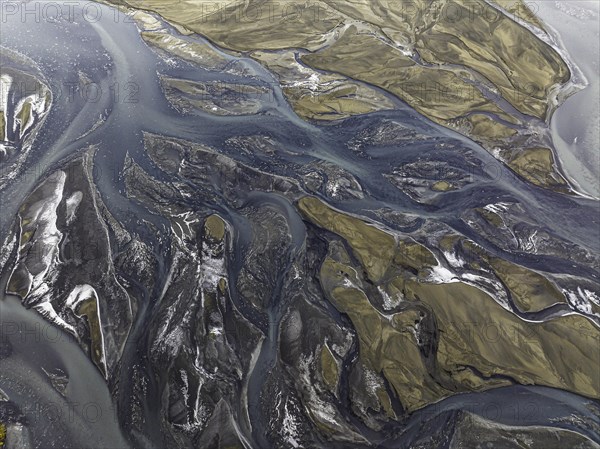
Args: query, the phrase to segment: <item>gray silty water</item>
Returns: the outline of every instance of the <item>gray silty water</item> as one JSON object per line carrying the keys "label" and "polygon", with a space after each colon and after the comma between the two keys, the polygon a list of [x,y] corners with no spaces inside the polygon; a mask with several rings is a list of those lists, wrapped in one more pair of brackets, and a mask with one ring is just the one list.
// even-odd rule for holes
{"label": "gray silty water", "polygon": [[[82,6],[74,6],[74,16],[51,20],[50,9],[43,13],[46,2],[29,2],[29,9],[39,8],[39,13],[21,18],[20,13],[3,16],[0,45],[25,54],[37,63],[54,93],[54,105],[30,153],[22,175],[2,186],[2,213],[0,217],[0,242],[8,235],[20,203],[36,184],[65,160],[93,145],[97,147],[95,162],[95,180],[108,209],[131,231],[148,239],[163,268],[170,264],[166,246],[147,231],[143,219],[167,233],[167,223],[126,197],[120,173],[127,155],[159,180],[167,176],[154,167],[143,148],[142,133],[146,131],[181,138],[211,146],[242,162],[282,175],[292,175],[300,166],[315,161],[331,162],[353,174],[362,185],[366,194],[363,200],[332,202],[337,208],[355,213],[365,213],[383,207],[441,220],[479,242],[492,252],[502,254],[458,221],[462,213],[471,208],[509,199],[519,202],[549,230],[594,251],[600,250],[597,221],[580,219],[580,214],[597,217],[598,203],[584,199],[569,198],[533,187],[519,179],[484,150],[466,138],[432,123],[396,100],[400,109],[327,125],[310,124],[299,119],[286,102],[273,77],[254,61],[245,58],[243,64],[250,72],[245,76],[224,74],[198,69],[184,63],[169,66],[144,44],[134,23],[125,15],[105,6],[96,4],[88,9],[88,21],[83,17]],[[112,401],[102,378],[74,342],[62,339],[45,346],[13,344],[13,355],[5,360],[1,386],[26,410],[33,401],[62,401],[56,395],[45,399],[40,367],[59,364],[74,380],[67,399],[82,404],[94,402],[109,410]],[[158,73],[203,81],[219,79],[268,86],[275,91],[266,111],[256,116],[219,117],[204,113],[188,116],[179,115],[167,102],[160,87]],[[445,197],[444,201],[427,205],[416,203],[381,176],[395,167],[423,157],[446,161],[473,174],[473,184]],[[516,387],[500,393],[470,394],[441,401],[434,414],[466,406],[474,400],[486,404],[502,401],[525,405],[533,400],[544,412],[539,414],[536,424],[548,424],[556,412],[565,417],[580,406],[576,395],[562,395],[560,401],[533,387],[525,391]],[[385,120],[395,120],[427,137],[418,143],[409,142],[368,149],[366,155],[352,152],[347,145],[360,130]],[[87,431],[96,436],[113,429],[102,444],[110,448],[124,444],[115,422],[104,421],[90,426],[80,421],[61,420],[65,430],[64,447],[83,447]],[[279,162],[237,152],[225,145],[228,138],[256,134],[267,135],[290,152],[280,156]],[[260,394],[260,373],[270,370],[276,353],[276,335],[281,312],[276,302],[269,311],[268,339],[263,344],[248,395]],[[21,323],[25,326],[39,326],[41,318],[27,311],[12,298],[0,301],[2,323]],[[153,309],[153,292],[147,292],[147,302],[140,310],[123,363],[138,363],[133,346],[143,336],[144,326]],[[288,214],[295,228],[295,245],[300,245],[304,232],[298,217],[286,201],[268,194],[250,195],[251,201],[273,204]],[[67,89],[80,84],[81,74],[92,81],[95,91],[70,97]],[[40,426],[50,439],[56,425],[40,421]],[[11,382],[33,392],[28,396],[11,387]],[[507,424],[528,424],[526,418],[516,417]],[[465,162],[466,154],[477,162],[474,169]],[[580,275],[583,268],[561,267]],[[424,414],[418,414],[410,421],[417,424]],[[166,282],[164,269],[158,284]],[[148,397],[149,407],[156,398]],[[106,420],[114,419],[107,411]],[[27,368],[36,375],[26,375]],[[101,116],[104,120],[94,128]]]}

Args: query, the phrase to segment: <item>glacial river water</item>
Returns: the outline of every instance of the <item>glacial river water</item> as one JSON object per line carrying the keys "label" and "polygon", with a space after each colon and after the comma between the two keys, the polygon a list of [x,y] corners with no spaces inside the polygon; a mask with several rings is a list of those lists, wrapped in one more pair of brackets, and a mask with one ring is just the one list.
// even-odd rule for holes
{"label": "glacial river water", "polygon": [[[172,65],[163,61],[143,43],[131,18],[98,3],[63,4],[61,18],[47,2],[10,3],[2,1],[1,45],[32,58],[54,93],[54,104],[26,161],[24,173],[2,187],[2,212],[0,216],[0,241],[6,240],[21,202],[36,184],[69,157],[93,144],[98,147],[95,163],[95,179],[103,199],[113,214],[130,230],[147,237],[163,268],[169,266],[168,256],[144,228],[143,219],[164,230],[167,224],[124,196],[124,184],[118,175],[127,154],[154,176],[160,177],[144,152],[141,138],[144,130],[212,145],[249,164],[248,155],[232,153],[223,143],[229,137],[264,132],[291,151],[288,162],[297,164],[320,160],[330,161],[351,172],[365,188],[366,199],[336,203],[336,207],[359,214],[383,207],[439,219],[460,230],[495,253],[506,256],[503,251],[488,244],[467,227],[460,225],[459,217],[466,209],[506,200],[518,201],[552,231],[596,252],[600,249],[597,225],[580,219],[572,211],[593,216],[597,211],[597,203],[583,198],[569,198],[530,186],[508,171],[484,150],[462,136],[431,123],[397,100],[398,111],[379,113],[333,125],[319,126],[301,121],[288,106],[270,74],[252,60],[243,59],[240,63],[248,70],[243,82],[274,87],[274,94],[262,115],[244,117],[180,116],[168,104],[161,92],[157,72],[200,80],[217,79],[235,81],[242,78],[203,70],[186,64]],[[3,337],[10,341],[11,353],[0,361],[0,386],[23,411],[31,425],[34,442],[40,447],[117,448],[129,446],[119,427],[119,421],[105,381],[75,343],[34,313],[23,308],[17,300],[0,293],[0,323]],[[578,395],[539,387],[509,387],[497,391],[456,396],[415,414],[405,426],[416,431],[422,422],[451,409],[468,409],[503,423],[516,425],[551,424],[554,420],[576,412],[595,420]],[[462,166],[465,152],[481,162],[471,185],[447,195],[444,203],[426,206],[415,203],[381,177],[390,168],[426,155]],[[385,119],[397,120],[427,136],[425,140],[395,148],[383,148],[367,160],[349,151],[347,145],[357,131]],[[277,326],[282,313],[277,304],[269,312],[268,329],[248,389],[250,401],[260,392],[262,373],[268,372],[276,355]],[[154,298],[149,293],[134,326],[122,360],[124,365],[136,363],[135,343],[143,331]],[[71,379],[64,398],[51,388],[42,370],[61,369]],[[571,263],[556,266],[541,257],[528,262],[542,269],[580,274],[583,268]],[[79,84],[83,73],[97,89],[86,96],[68,94],[68,87]],[[274,197],[267,200],[257,193],[251,201],[270,201],[290,216],[292,222],[299,219],[290,207]],[[412,431],[398,440],[382,441],[383,447],[396,447],[410,437]],[[145,447],[151,447],[156,427],[148,430]],[[145,399],[148,410],[157,409],[151,397]],[[304,237],[299,230],[294,236],[294,246]],[[278,166],[271,169],[285,175],[285,168]],[[39,404],[46,405],[41,413],[35,409]],[[0,289],[3,293],[6,279],[1,279]],[[576,429],[598,440],[585,429]],[[156,416],[149,416],[148,423],[155,423]],[[167,269],[162,268],[163,284]]]}

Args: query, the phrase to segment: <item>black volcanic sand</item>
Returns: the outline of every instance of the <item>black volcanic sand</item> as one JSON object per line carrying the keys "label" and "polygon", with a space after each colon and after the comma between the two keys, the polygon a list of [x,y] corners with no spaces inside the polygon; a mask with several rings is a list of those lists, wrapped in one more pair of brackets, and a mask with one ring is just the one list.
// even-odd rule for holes
{"label": "black volcanic sand", "polygon": [[[427,120],[397,101],[398,110],[373,114],[327,125],[305,123],[293,113],[270,74],[249,58],[242,61],[248,72],[246,77],[203,71],[185,63],[166,64],[143,43],[132,20],[104,6],[95,5],[103,16],[95,23],[85,22],[76,8],[78,19],[23,24],[17,13],[2,24],[1,44],[35,60],[55,95],[54,104],[22,171],[12,180],[2,171],[0,181],[0,242],[10,236],[19,204],[40,180],[90,145],[96,146],[95,181],[110,212],[131,232],[140,235],[160,258],[158,288],[165,282],[169,256],[162,248],[168,246],[148,231],[145,221],[166,232],[167,223],[124,195],[124,181],[118,177],[127,155],[158,180],[167,176],[153,166],[142,146],[142,131],[148,131],[208,145],[241,162],[275,174],[290,175],[304,165],[316,161],[328,161],[350,172],[364,186],[365,198],[329,202],[344,211],[374,216],[371,211],[384,208],[441,220],[501,257],[508,253],[490,244],[459,220],[464,211],[500,201],[516,201],[548,231],[597,253],[600,248],[597,202],[568,197],[537,188],[519,179],[478,145]],[[73,340],[55,329],[34,313],[28,312],[13,298],[5,297],[0,303],[1,334],[10,341],[11,350],[0,359],[0,386],[23,413],[38,447],[128,447],[112,411],[112,399],[100,374]],[[589,400],[550,388],[514,386],[487,392],[457,395],[416,413],[404,424],[409,432],[399,442],[393,438],[394,428],[371,438],[386,447],[397,447],[418,432],[422,421],[432,421],[450,411],[463,409],[508,425],[553,425],[555,419],[576,413],[597,420],[584,404]],[[161,90],[157,73],[201,81],[218,80],[270,87],[274,93],[264,112],[256,116],[226,117],[201,113],[184,117],[171,108]],[[468,174],[471,182],[426,204],[417,203],[383,177],[395,167],[421,160],[439,161]],[[358,134],[387,121],[400,123],[420,138],[352,150],[352,143]],[[226,143],[232,137],[258,134],[269,136],[281,150],[276,156],[243,153]],[[267,372],[276,356],[276,325],[283,313],[275,306],[270,309],[268,331],[254,373]],[[522,263],[581,276],[597,282],[598,273],[567,260],[546,261],[536,257]],[[58,367],[71,379],[66,398],[56,393],[40,367]],[[298,218],[288,202],[267,194],[248,195],[240,191],[241,200],[272,205],[290,215],[292,224]],[[141,306],[130,336],[132,343],[144,331],[147,313],[152,313],[153,292],[147,292],[147,303]],[[87,99],[77,94],[71,99],[67,89],[81,82],[80,72],[93,82],[98,96],[90,91]],[[95,421],[76,408],[74,417],[67,414],[70,404],[97,404],[103,415]],[[56,420],[35,411],[35,404],[55,404],[61,412]],[[45,329],[51,337],[23,338],[14,328]],[[121,364],[125,367],[138,363],[139,352],[128,346]],[[149,423],[156,422],[156,399],[150,395],[145,399]],[[523,410],[534,404],[535,416],[510,412],[516,408]],[[564,424],[600,442],[600,437],[570,424]],[[250,378],[250,390],[259,391],[261,379]],[[297,235],[293,245],[300,245],[303,235]],[[120,399],[128,397],[128,391],[119,390]],[[2,292],[9,273],[3,273]],[[102,116],[104,120],[90,132]],[[253,420],[264,419],[251,414]]]}

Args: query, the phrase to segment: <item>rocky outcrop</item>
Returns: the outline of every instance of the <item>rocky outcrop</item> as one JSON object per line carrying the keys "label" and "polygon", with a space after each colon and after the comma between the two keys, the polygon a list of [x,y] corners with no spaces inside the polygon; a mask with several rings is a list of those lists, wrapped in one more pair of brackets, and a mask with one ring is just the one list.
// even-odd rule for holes
{"label": "rocky outcrop", "polygon": [[50,321],[75,336],[105,376],[112,374],[119,359],[132,323],[131,299],[116,275],[112,255],[109,224],[104,219],[102,201],[97,192],[92,179],[91,153],[87,153],[52,174],[29,195],[19,210],[19,220],[20,228],[15,265],[8,283],[7,292],[17,294],[26,306],[34,308]]}

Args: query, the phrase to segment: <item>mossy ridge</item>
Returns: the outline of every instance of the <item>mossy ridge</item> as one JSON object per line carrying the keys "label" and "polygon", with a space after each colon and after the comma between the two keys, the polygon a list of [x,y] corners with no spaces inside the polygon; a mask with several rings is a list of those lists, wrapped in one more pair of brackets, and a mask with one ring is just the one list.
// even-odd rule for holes
{"label": "mossy ridge", "polygon": [[389,45],[371,34],[366,34],[351,25],[342,36],[329,47],[316,53],[304,55],[301,60],[312,67],[341,74],[350,78],[361,80],[387,90],[408,103],[420,113],[441,124],[448,126],[449,121],[465,115],[475,110],[496,114],[508,121],[510,117],[490,101],[485,98],[481,92],[465,80],[468,74],[444,68],[419,65],[412,59],[401,51]]}
{"label": "mossy ridge", "polygon": [[32,116],[32,105],[30,100],[26,100],[23,104],[20,110],[17,112],[16,117],[19,124],[19,137],[22,137],[30,120]]}
{"label": "mossy ridge", "polygon": [[437,400],[447,393],[430,377],[421,357],[419,349],[413,336],[408,330],[402,328],[402,318],[399,313],[396,320],[383,315],[373,307],[362,290],[345,285],[346,276],[338,274],[352,269],[328,256],[323,262],[320,273],[320,279],[326,294],[338,309],[349,316],[358,333],[360,358],[368,368],[387,378],[396,394],[407,409],[414,410]]}
{"label": "mossy ridge", "polygon": [[6,120],[5,113],[4,111],[0,111],[0,141],[4,141],[6,130]]}
{"label": "mossy ridge", "polygon": [[454,185],[452,183],[445,181],[436,181],[431,187],[432,191],[445,192],[450,191],[455,189]]}
{"label": "mossy ridge", "polygon": [[393,109],[394,105],[385,95],[366,85],[358,83],[344,76],[319,72],[298,62],[294,53],[290,49],[276,52],[255,51],[250,55],[264,65],[278,77],[284,94],[298,115],[307,120],[337,120],[360,114],[389,109]]}
{"label": "mossy ridge", "polygon": [[409,239],[403,240],[397,239],[391,234],[358,218],[353,217],[334,210],[317,198],[308,196],[298,200],[298,208],[305,217],[316,225],[335,233],[345,239],[365,270],[370,280],[376,283],[380,282],[390,268],[395,265],[409,269],[416,272],[428,266],[436,265],[436,260],[432,253],[425,247]]}
{"label": "mossy ridge", "polygon": [[211,240],[216,242],[220,242],[224,240],[226,227],[224,220],[220,216],[213,214],[206,218],[204,225],[204,232],[205,236]]}
{"label": "mossy ridge", "polygon": [[520,311],[525,312],[535,312],[540,311],[558,303],[565,303],[566,299],[554,284],[541,274],[499,258],[491,257],[488,260],[496,275],[511,292],[513,300]]}
{"label": "mossy ridge", "polygon": [[[435,369],[436,361],[424,353],[423,342],[417,325],[422,319],[422,313],[418,309],[420,303],[416,300],[404,303],[402,311],[390,314],[383,314],[374,307],[364,292],[357,287],[360,283],[357,278],[351,275],[353,269],[337,260],[343,248],[340,244],[331,244],[328,256],[321,267],[320,278],[325,293],[340,312],[347,314],[355,327],[358,335],[360,359],[367,368],[382,376],[387,380],[406,411],[410,412],[437,401],[458,391],[467,391],[498,386],[507,384],[506,380],[482,379],[477,372],[459,366],[451,373]],[[386,409],[385,400],[386,392],[378,391],[377,396],[382,407]]]}
{"label": "mossy ridge", "polygon": [[151,46],[180,58],[186,61],[199,65],[208,69],[218,70],[224,68],[228,61],[226,58],[208,45],[180,38],[162,31],[142,31],[140,34],[143,40]]}
{"label": "mossy ridge", "polygon": [[375,393],[380,404],[387,417],[392,419],[396,419],[397,417],[396,413],[393,408],[391,400],[385,388],[381,387],[378,387]]}
{"label": "mossy ridge", "polygon": [[559,190],[566,190],[567,184],[563,177],[556,171],[553,152],[548,148],[538,147],[536,148],[527,148],[517,152],[508,162],[508,166],[524,179],[535,185],[542,187],[553,187]]}
{"label": "mossy ridge", "polygon": [[421,302],[430,307],[438,322],[439,336],[437,358],[440,368],[452,373],[465,367],[472,367],[487,378],[497,375],[507,376],[522,384],[535,384],[564,389],[593,398],[600,398],[600,387],[597,369],[600,363],[600,353],[587,349],[596,347],[600,331],[589,319],[577,314],[558,317],[542,322],[526,322],[503,308],[483,291],[464,283],[438,284],[425,284],[410,280],[406,284],[407,297]]}
{"label": "mossy ridge", "polygon": [[502,217],[497,213],[493,211],[483,208],[476,208],[475,211],[481,215],[488,223],[497,228],[505,227],[506,225]]}
{"label": "mossy ridge", "polygon": [[256,114],[261,110],[263,101],[269,101],[273,94],[268,88],[246,84],[224,83],[216,81],[200,82],[183,79],[171,78],[162,75],[159,80],[169,102],[180,112],[189,113],[198,110],[217,115],[237,115]]}
{"label": "mossy ridge", "polygon": [[[185,2],[185,7],[173,8],[172,2],[161,0],[146,2],[130,0],[129,5],[157,12],[167,19],[206,36],[221,46],[238,51],[273,50],[300,48],[316,51],[327,45],[330,33],[347,21],[357,19],[380,36],[392,36],[392,41],[379,53],[372,53],[370,60],[377,67],[379,58],[392,66],[407,59],[395,47],[415,48],[424,59],[434,64],[460,64],[479,72],[497,86],[508,101],[525,113],[545,117],[547,106],[547,95],[555,84],[565,82],[570,75],[566,65],[555,51],[520,24],[498,11],[491,18],[484,14],[474,14],[474,11],[487,11],[492,7],[482,0],[476,0],[467,4],[450,0],[433,4],[424,0],[411,2],[410,9],[403,7],[402,3],[387,1],[368,2],[363,0],[351,2],[320,1],[312,2],[287,2],[284,8],[276,2],[241,2],[222,8],[209,1]],[[388,72],[386,85],[399,74]],[[442,69],[438,80],[441,84],[445,81]],[[531,64],[521,64],[523,54]],[[360,65],[360,58],[353,58],[353,62]],[[339,41],[332,45],[339,48]]]}
{"label": "mossy ridge", "polygon": [[547,113],[549,95],[554,86],[568,81],[570,74],[568,67],[555,50],[536,37],[528,30],[506,16],[499,13],[491,17],[476,13],[490,7],[482,0],[467,3],[449,0],[441,8],[441,20],[434,21],[431,26],[418,35],[417,45],[421,57],[431,63],[458,64],[472,68],[494,84],[499,90],[503,97],[522,113],[544,119]]}
{"label": "mossy ridge", "polygon": [[[544,121],[552,108],[548,97],[571,77],[568,67],[557,52],[523,25],[528,24],[544,29],[522,0],[511,2],[502,0],[495,3],[509,13],[510,17],[483,0],[466,1],[444,0],[433,3],[428,0],[411,1],[409,6],[389,0],[340,2],[329,0],[310,2],[292,1],[287,3],[248,1],[222,6],[209,1],[184,1],[184,5],[162,0],[130,0],[128,5],[156,12],[172,23],[177,23],[205,36],[222,47],[237,52],[272,52],[300,48],[312,52],[302,57],[309,69],[319,69],[375,85],[401,98],[426,117],[468,135],[492,152],[499,146],[503,149],[518,146],[520,142],[505,142],[515,136],[513,127],[479,118],[463,129],[459,122],[474,113],[492,114],[508,123],[519,123],[516,118],[499,108],[493,100],[484,96],[476,85],[483,82],[523,114]],[[301,89],[284,86],[284,93],[297,113],[305,119],[334,120],[381,109],[381,103],[371,97],[372,91],[366,86],[352,87],[350,91],[343,85],[313,96]],[[547,155],[529,152],[526,162],[521,158],[507,165],[526,180],[540,186],[566,193],[570,191],[554,164],[547,164]],[[530,132],[521,123],[520,132]]]}
{"label": "mossy ridge", "polygon": [[483,390],[509,384],[511,379],[518,383],[544,385],[568,390],[594,398],[600,397],[596,368],[599,362],[598,355],[581,348],[594,347],[599,337],[598,330],[589,320],[578,315],[572,315],[541,323],[528,323],[505,310],[483,291],[463,283],[441,284],[426,284],[412,280],[406,281],[404,288],[409,301],[426,304],[432,312],[438,325],[439,339],[435,354],[436,368],[432,371],[423,358],[421,350],[411,330],[416,317],[415,311],[400,312],[389,316],[383,315],[372,306],[364,292],[356,288],[343,286],[343,278],[336,287],[331,284],[343,266],[329,258],[324,261],[320,276],[326,292],[337,308],[350,317],[359,337],[361,359],[371,368],[387,378],[406,410],[411,411],[459,391]]}
{"label": "mossy ridge", "polygon": [[396,241],[393,236],[359,219],[337,212],[315,197],[304,197],[298,201],[298,209],[312,222],[339,235],[347,240],[353,251],[367,272],[370,279],[376,282],[383,277],[395,254]]}
{"label": "mossy ridge", "polygon": [[342,23],[343,17],[328,6],[325,2],[319,1],[309,3],[297,1],[288,2],[284,5],[274,1],[260,2],[241,2],[224,5],[207,0],[194,1],[187,0],[183,2],[171,0],[128,0],[127,4],[132,7],[156,12],[170,22],[178,23],[190,30],[206,36],[223,47],[242,52],[260,49],[275,50],[286,48],[300,48],[315,49],[323,45],[327,33]]}
{"label": "mossy ridge", "polygon": [[[558,317],[542,322],[528,322],[502,307],[490,295],[476,287],[460,282],[441,284],[427,283],[418,270],[435,263],[435,257],[429,253],[422,254],[422,245],[413,242],[403,253],[396,249],[385,274],[378,282],[384,290],[403,299],[394,313],[386,314],[377,309],[363,289],[362,274],[355,269],[341,242],[330,242],[328,254],[322,264],[319,276],[324,292],[340,312],[348,315],[358,333],[360,358],[366,366],[387,379],[406,410],[414,410],[459,391],[483,390],[513,383],[543,385],[567,390],[593,398],[600,397],[600,388],[594,367],[600,363],[599,355],[585,350],[595,345],[600,333],[590,320],[577,314]],[[492,268],[509,288],[519,306],[530,311],[541,310],[565,299],[554,285],[540,274],[481,252],[476,261]],[[373,228],[360,220],[335,211],[316,198],[306,197],[299,201],[299,209],[314,223],[340,235],[354,251],[361,232],[372,232]],[[435,328],[427,331],[417,307],[426,307]],[[463,241],[459,237],[446,239],[446,247],[454,247]],[[389,267],[399,265],[407,269],[403,271],[390,271]],[[383,239],[378,233],[386,233],[376,228],[375,241]],[[417,258],[410,257],[412,250],[417,252]],[[377,248],[378,244],[371,242],[368,247]],[[433,343],[425,341],[435,335]],[[532,280],[529,285],[523,281]]]}
{"label": "mossy ridge", "polygon": [[387,109],[392,109],[392,105],[388,100],[381,96],[380,100],[366,98],[359,85],[353,84],[341,84],[329,90],[313,94],[308,94],[293,88],[284,88],[283,91],[287,98],[291,103],[297,115],[307,120],[338,120],[356,115],[360,115]]}
{"label": "mossy ridge", "polygon": [[90,350],[90,354],[93,361],[105,377],[107,374],[106,370],[107,370],[104,351],[104,340],[100,320],[100,314],[98,308],[98,301],[96,295],[94,295],[82,300],[77,307],[76,313],[80,316],[85,316],[87,320],[89,328],[91,345]]}
{"label": "mossy ridge", "polygon": [[339,363],[326,342],[321,348],[320,357],[321,374],[326,385],[332,393],[336,393],[338,386],[340,373],[339,372],[340,368]]}
{"label": "mossy ridge", "polygon": [[519,132],[514,128],[501,123],[488,115],[476,113],[470,115],[464,119],[469,127],[469,133],[480,137],[480,141],[488,140],[495,142],[513,137]]}
{"label": "mossy ridge", "polygon": [[[488,271],[494,274],[502,283],[513,299],[518,312],[538,312],[546,309],[556,304],[566,303],[566,298],[559,288],[543,274],[520,265],[516,263],[493,256],[469,239],[458,235],[451,235],[441,241],[440,247],[445,251],[458,253],[463,256],[471,269]],[[479,207],[478,212],[491,224],[497,227],[505,226],[503,220],[497,213]]]}

